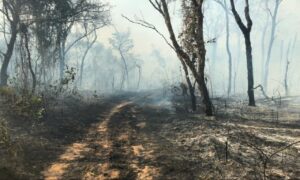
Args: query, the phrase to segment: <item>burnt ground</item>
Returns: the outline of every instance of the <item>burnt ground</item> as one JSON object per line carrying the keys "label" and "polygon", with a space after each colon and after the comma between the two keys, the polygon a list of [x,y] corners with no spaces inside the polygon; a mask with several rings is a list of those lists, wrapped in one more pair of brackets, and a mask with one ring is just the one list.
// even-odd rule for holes
{"label": "burnt ground", "polygon": [[0,167],[0,179],[92,179],[176,179],[180,180],[189,179],[296,179],[300,177],[300,144],[292,144],[300,140],[300,97],[285,98],[280,101],[259,101],[258,107],[248,107],[244,101],[218,99],[214,100],[216,117],[206,117],[198,113],[188,113],[182,100],[178,98],[171,101],[157,98],[157,94],[147,93],[100,97],[84,101],[74,98],[64,99],[49,105],[49,110],[44,120],[32,126],[32,123],[20,122],[20,119],[10,117],[9,122],[10,130],[17,148],[15,158],[5,150],[0,151],[2,155]]}

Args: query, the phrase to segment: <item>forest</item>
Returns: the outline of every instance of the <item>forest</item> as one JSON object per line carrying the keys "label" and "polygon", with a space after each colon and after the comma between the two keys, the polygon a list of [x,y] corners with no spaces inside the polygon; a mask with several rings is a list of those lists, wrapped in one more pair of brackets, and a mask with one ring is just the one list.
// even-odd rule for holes
{"label": "forest", "polygon": [[0,0],[0,180],[110,180],[114,179],[161,180],[228,179],[271,180],[300,179],[300,70],[298,33],[300,26],[299,0]]}

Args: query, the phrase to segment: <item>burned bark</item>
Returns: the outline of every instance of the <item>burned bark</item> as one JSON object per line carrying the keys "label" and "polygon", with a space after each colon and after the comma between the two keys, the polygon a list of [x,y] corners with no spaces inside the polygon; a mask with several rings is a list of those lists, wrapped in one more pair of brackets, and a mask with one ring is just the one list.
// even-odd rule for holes
{"label": "burned bark", "polygon": [[[197,99],[195,93],[195,88],[192,83],[190,79],[189,74],[188,68],[184,62],[185,61],[181,60],[182,66],[185,74],[185,78],[187,83],[190,94],[191,101],[191,105],[192,111],[196,111],[197,109]],[[182,95],[184,95],[185,94],[183,88],[182,89]]]}
{"label": "burned bark", "polygon": [[34,94],[36,89],[37,80],[36,75],[33,69],[32,62],[31,54],[30,52],[29,43],[28,30],[25,24],[22,29],[25,42],[25,48],[27,52],[28,67],[31,75],[32,77],[32,86],[31,93]]}
{"label": "burned bark", "polygon": [[231,5],[233,14],[237,24],[239,24],[238,25],[244,36],[246,49],[247,64],[248,84],[248,90],[249,106],[255,106],[255,99],[253,87],[254,87],[253,65],[252,49],[251,40],[251,35],[252,25],[253,25],[251,17],[250,18],[249,0],[245,0],[245,4],[246,4],[244,12],[247,23],[247,25],[246,25],[243,23],[241,18],[237,11],[236,12],[235,4],[234,0],[230,0]]}
{"label": "burned bark", "polygon": [[12,2],[5,0],[3,0],[3,8],[1,11],[9,22],[10,28],[10,39],[8,43],[7,42],[7,47],[6,51],[3,56],[4,56],[4,59],[1,67],[0,78],[0,86],[7,86],[8,77],[9,77],[7,73],[8,66],[10,62],[11,58],[13,54],[14,48],[16,41],[18,33],[18,26],[20,22],[19,11],[20,5],[19,3],[15,4],[12,4]]}
{"label": "burned bark", "polygon": [[198,85],[199,90],[203,98],[203,103],[205,106],[205,111],[207,116],[213,116],[213,109],[208,90],[206,85],[204,72],[205,66],[205,58],[206,54],[204,38],[203,33],[203,21],[204,17],[202,11],[203,0],[198,2],[193,1],[192,5],[196,18],[197,30],[192,35],[196,42],[197,46],[194,51],[195,51],[197,58],[198,66],[196,69],[195,65],[188,54],[182,48],[179,44],[176,38],[171,21],[171,17],[170,17],[167,3],[165,0],[161,0],[161,4],[155,4],[150,0],[150,3],[161,13],[164,18],[173,46],[178,58],[182,60],[188,66],[191,71]]}

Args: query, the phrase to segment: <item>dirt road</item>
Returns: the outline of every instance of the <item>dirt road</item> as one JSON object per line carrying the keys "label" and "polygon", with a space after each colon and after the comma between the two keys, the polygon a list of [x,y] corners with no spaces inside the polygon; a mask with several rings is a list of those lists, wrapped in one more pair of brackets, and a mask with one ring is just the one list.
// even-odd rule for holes
{"label": "dirt road", "polygon": [[[145,95],[144,99],[138,98],[132,101],[123,101],[115,105],[101,117],[97,123],[92,124],[88,131],[81,140],[73,143],[65,147],[65,151],[59,155],[57,159],[48,166],[43,172],[44,178],[48,180],[59,179],[146,179],[195,179],[193,170],[197,165],[198,162],[182,161],[177,157],[181,150],[157,134],[160,130],[162,121],[168,120],[168,110],[151,103],[145,105]],[[188,166],[192,164],[196,165],[191,170]],[[140,103],[144,105],[137,105]]]}

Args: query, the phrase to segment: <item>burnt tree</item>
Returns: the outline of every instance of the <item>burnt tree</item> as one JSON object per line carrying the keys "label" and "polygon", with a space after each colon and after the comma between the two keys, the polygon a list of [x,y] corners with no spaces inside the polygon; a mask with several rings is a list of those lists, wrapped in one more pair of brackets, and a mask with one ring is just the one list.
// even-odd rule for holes
{"label": "burnt tree", "polygon": [[[203,22],[204,18],[203,11],[203,0],[193,0],[191,1],[187,0],[183,1],[183,10],[189,18],[190,21],[184,21],[186,28],[190,30],[185,32],[187,38],[182,38],[187,42],[182,44],[193,44],[193,48],[180,45],[175,35],[169,12],[168,4],[166,0],[155,1],[149,0],[153,7],[161,14],[164,19],[166,26],[168,30],[171,42],[172,42],[173,48],[181,62],[184,62],[191,72],[198,86],[200,92],[203,99],[203,103],[205,106],[205,111],[207,116],[213,116],[213,109],[205,79],[206,79],[204,72],[205,68],[206,53],[204,37],[203,32]],[[195,54],[196,62],[193,61],[191,55]]]}
{"label": "burnt tree", "polygon": [[249,0],[245,0],[245,10],[244,8],[245,17],[247,24],[245,25],[242,20],[239,14],[236,9],[234,0],[230,0],[231,5],[233,14],[236,22],[243,34],[245,41],[246,53],[247,61],[248,81],[248,90],[249,106],[255,106],[254,86],[253,66],[252,48],[251,41],[251,32],[253,23],[251,18],[250,15]]}
{"label": "burnt tree", "polygon": [[3,0],[3,4],[2,6],[1,13],[3,13],[5,18],[4,21],[8,21],[10,28],[9,32],[10,36],[7,46],[6,52],[3,54],[4,58],[1,68],[0,77],[0,86],[7,86],[8,76],[7,71],[11,58],[13,54],[14,48],[19,30],[20,20],[20,14],[21,5],[20,1],[12,0]]}

